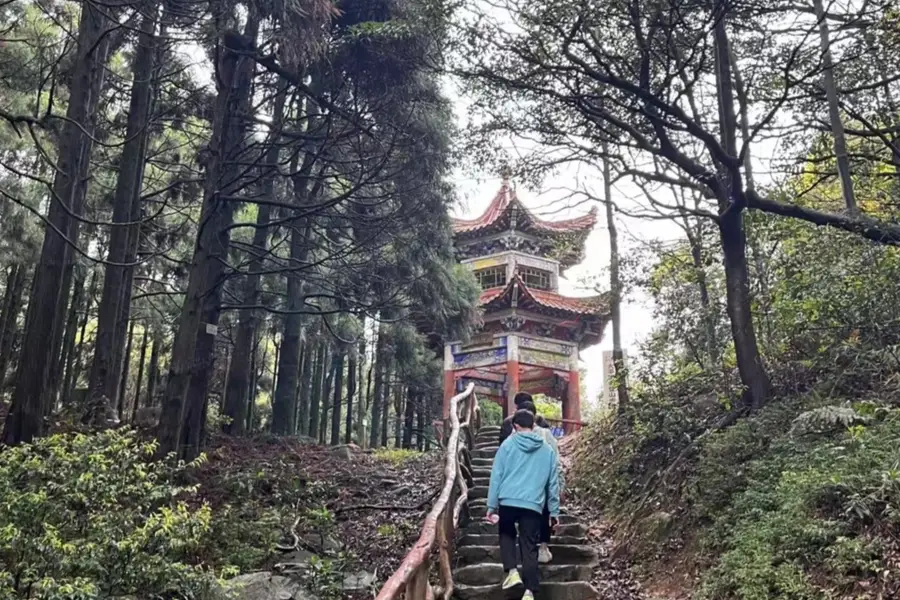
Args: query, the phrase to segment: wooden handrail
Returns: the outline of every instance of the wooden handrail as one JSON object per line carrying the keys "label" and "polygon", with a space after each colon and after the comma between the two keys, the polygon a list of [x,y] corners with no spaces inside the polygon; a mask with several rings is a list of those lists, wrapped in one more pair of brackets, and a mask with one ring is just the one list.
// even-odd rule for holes
{"label": "wooden handrail", "polygon": [[[376,600],[398,600],[403,597],[407,600],[450,600],[454,589],[451,554],[456,531],[462,511],[468,498],[468,484],[465,471],[471,472],[469,451],[480,423],[480,412],[473,384],[469,384],[466,390],[452,398],[450,404],[450,429],[445,448],[444,484],[440,495],[426,518],[419,538],[396,571],[391,576],[378,593]],[[430,583],[431,555],[437,545],[439,552],[439,585],[433,589]],[[465,440],[460,439],[465,432]]]}

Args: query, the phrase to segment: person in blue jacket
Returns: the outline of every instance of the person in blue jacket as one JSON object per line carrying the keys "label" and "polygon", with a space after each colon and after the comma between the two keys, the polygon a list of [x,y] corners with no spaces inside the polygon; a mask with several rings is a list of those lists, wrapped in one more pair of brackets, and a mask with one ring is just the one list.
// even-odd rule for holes
{"label": "person in blue jacket", "polygon": [[[518,410],[513,417],[514,434],[505,440],[496,454],[491,473],[487,505],[488,518],[497,513],[501,556],[506,575],[502,584],[504,591],[524,585],[525,590],[523,600],[532,600],[540,585],[538,550],[541,531],[542,513],[546,504],[550,513],[552,527],[557,526],[560,508],[558,470],[558,456],[540,433],[534,431],[535,415],[527,410]],[[522,558],[522,574],[518,572],[516,546],[517,538]]]}

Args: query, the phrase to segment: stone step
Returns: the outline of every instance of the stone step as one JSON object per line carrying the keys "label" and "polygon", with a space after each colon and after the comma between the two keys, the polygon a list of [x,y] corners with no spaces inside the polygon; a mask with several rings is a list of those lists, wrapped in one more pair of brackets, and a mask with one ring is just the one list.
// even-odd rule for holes
{"label": "stone step", "polygon": [[469,490],[468,497],[470,501],[480,498],[487,498],[489,490],[489,486],[475,486]]}
{"label": "stone step", "polygon": [[[470,523],[464,530],[465,535],[483,535],[488,534],[497,535],[497,525],[482,520],[478,520]],[[587,533],[587,527],[580,523],[570,523],[568,524],[560,524],[556,530],[556,535],[561,536],[570,536],[580,538],[584,538]]]}
{"label": "stone step", "polygon": [[[459,568],[454,571],[454,580],[461,584],[472,586],[496,586],[502,581],[504,574],[502,563],[482,563]],[[564,565],[548,564],[540,566],[542,582],[589,581],[592,575],[592,567],[588,565]]]}
{"label": "stone step", "polygon": [[[596,600],[600,598],[600,593],[587,582],[578,581],[576,582],[550,582],[541,585],[537,597],[543,600]],[[459,600],[513,600],[520,599],[524,591],[521,587],[517,592],[503,591],[498,583],[493,585],[477,586],[458,585],[455,589],[453,597]]]}
{"label": "stone step", "polygon": [[[592,565],[597,564],[598,556],[596,549],[587,545],[559,545],[551,544],[549,547],[552,554],[554,564],[569,564]],[[501,562],[499,546],[462,546],[457,549],[456,555],[460,565],[473,565],[486,562]]]}
{"label": "stone step", "polygon": [[477,448],[470,453],[473,458],[484,458],[493,460],[496,454],[497,450],[496,448],[490,449],[481,449]]}
{"label": "stone step", "polygon": [[473,467],[483,467],[490,468],[493,463],[493,458],[483,458],[473,457],[471,462],[472,462]]}
{"label": "stone step", "polygon": [[[495,525],[495,529],[492,533],[480,534],[465,534],[459,542],[459,546],[499,546],[499,538]],[[551,544],[564,545],[583,545],[586,543],[584,537],[578,536],[554,535],[551,538]]]}
{"label": "stone step", "polygon": [[[470,516],[474,519],[483,519],[486,515],[486,499],[475,499],[469,503]],[[572,524],[577,522],[576,518],[573,515],[561,514],[559,521],[561,525]]]}
{"label": "stone step", "polygon": [[491,473],[491,469],[477,466],[473,465],[472,474],[474,478],[490,478]]}
{"label": "stone step", "polygon": [[475,477],[474,480],[474,485],[477,486],[489,486],[490,484],[490,476],[486,476],[488,477]]}
{"label": "stone step", "polygon": [[479,429],[477,433],[479,436],[493,433],[495,435],[499,434],[501,427],[500,425],[484,425]]}

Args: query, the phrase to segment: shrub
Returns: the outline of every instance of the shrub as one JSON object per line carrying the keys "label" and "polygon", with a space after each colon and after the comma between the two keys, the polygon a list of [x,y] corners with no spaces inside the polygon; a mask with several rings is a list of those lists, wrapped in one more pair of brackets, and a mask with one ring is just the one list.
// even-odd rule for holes
{"label": "shrub", "polygon": [[900,440],[900,416],[894,414],[872,427],[854,426],[842,435],[801,439],[782,437],[764,454],[746,464],[747,489],[735,497],[731,506],[718,518],[709,537],[709,554],[721,556],[707,575],[702,588],[702,597],[753,600],[775,597],[796,600],[827,597],[832,593],[837,597],[868,597],[855,595],[863,588],[878,597],[891,597],[899,591],[881,577],[889,571],[891,561],[885,551],[900,524],[900,472],[898,468]]}
{"label": "shrub", "polygon": [[152,443],[141,443],[131,431],[110,431],[93,435],[58,435],[38,440],[32,444],[5,449],[0,455],[0,598],[69,599],[107,598],[132,594],[200,598],[208,593],[216,580],[208,570],[191,564],[191,558],[210,529],[211,511],[206,505],[192,510],[186,502],[195,490],[172,483],[186,466],[150,460],[157,447]]}

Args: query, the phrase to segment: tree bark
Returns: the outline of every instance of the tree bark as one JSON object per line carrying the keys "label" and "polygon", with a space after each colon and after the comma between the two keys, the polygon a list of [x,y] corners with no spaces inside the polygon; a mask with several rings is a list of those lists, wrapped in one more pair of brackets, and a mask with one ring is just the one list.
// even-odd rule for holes
{"label": "tree bark", "polygon": [[[739,374],[745,390],[744,405],[752,410],[762,407],[771,395],[771,383],[762,361],[753,324],[750,300],[749,274],[746,255],[746,239],[743,224],[743,207],[738,194],[741,184],[740,177],[721,168],[720,180],[729,197],[718,197],[720,214],[718,223],[723,251],[726,283],[726,302],[735,348]],[[714,30],[716,75],[720,128],[723,148],[731,156],[737,156],[736,143],[736,119],[730,71],[729,45],[724,18],[718,18]]]}
{"label": "tree bark", "polygon": [[823,84],[829,111],[829,115],[833,138],[833,146],[835,154],[839,179],[841,184],[842,194],[846,209],[851,214],[855,214],[859,211],[855,200],[844,127],[842,121],[835,79],[829,29],[825,13],[823,0],[813,0],[814,9],[818,22],[822,55],[823,73]]}
{"label": "tree bark", "polygon": [[340,444],[340,432],[343,386],[345,359],[345,353],[342,348],[337,350],[334,359],[335,362],[334,367],[335,371],[333,400],[331,418],[331,429],[330,444],[334,446]]}
{"label": "tree bark", "polygon": [[70,382],[70,387],[64,391],[65,395],[64,400],[67,402],[71,401],[73,392],[77,385],[85,367],[86,359],[86,337],[87,327],[90,317],[91,307],[96,291],[98,279],[97,272],[95,269],[91,274],[91,279],[84,305],[84,310],[80,324],[79,339],[77,349],[77,361],[73,375]]}
{"label": "tree bark", "polygon": [[106,69],[110,40],[108,29],[112,26],[105,8],[84,3],[80,16],[77,47],[73,58],[74,72],[70,86],[66,119],[62,126],[54,181],[40,258],[35,272],[28,312],[28,325],[24,335],[12,405],[4,428],[3,442],[9,445],[30,441],[44,432],[44,419],[48,374],[56,357],[51,355],[52,345],[48,343],[62,324],[58,322],[60,305],[65,303],[69,295],[65,274],[73,265],[73,250],[70,244],[77,243],[80,222],[69,214],[80,216],[84,209],[89,166],[96,123],[97,108]]}
{"label": "tree bark", "polygon": [[[244,117],[249,111],[254,63],[251,57],[245,56],[234,38],[256,40],[259,21],[254,9],[250,11],[244,38],[227,32],[223,37],[219,70],[219,88],[214,115],[213,131],[209,145],[212,150],[207,165],[207,176],[197,238],[188,285],[174,342],[166,390],[163,400],[158,434],[160,455],[172,453],[181,456],[187,404],[187,394],[197,358],[196,351],[200,338],[215,335],[220,309],[220,297],[230,240],[229,227],[233,218],[233,203],[221,198],[239,192],[242,184],[240,162],[247,124]],[[204,310],[206,303],[216,308],[212,311]]]}
{"label": "tree bark", "polygon": [[622,409],[628,405],[627,374],[625,367],[621,333],[621,312],[622,290],[617,228],[615,222],[614,206],[612,196],[612,182],[609,163],[608,159],[603,159],[604,200],[608,228],[610,251],[610,303],[613,344],[613,360],[615,375],[617,383],[618,409]]}
{"label": "tree bark", "polygon": [[7,284],[4,297],[2,327],[0,331],[0,393],[5,389],[6,375],[12,354],[13,345],[18,329],[18,317],[21,311],[22,302],[27,274],[24,265],[14,265],[7,278]]}
{"label": "tree bark", "polygon": [[119,416],[119,421],[123,420],[126,408],[125,403],[125,398],[130,371],[135,323],[132,319],[128,324],[128,329],[125,349],[123,355],[121,374],[119,382],[119,388],[117,391],[117,412]]}
{"label": "tree bark", "polygon": [[424,393],[420,392],[416,396],[416,448],[420,451],[424,451],[426,435],[426,401]]}
{"label": "tree bark", "polygon": [[136,414],[140,404],[140,398],[144,373],[149,328],[146,323],[144,323],[141,343],[139,353],[139,362],[131,413],[130,420],[132,424],[135,420]]}
{"label": "tree bark", "polygon": [[[314,358],[314,343],[308,338],[303,345],[303,351],[301,355],[301,363],[300,372],[298,376],[298,390],[296,403],[297,407],[295,415],[295,422],[294,435],[305,435],[305,431],[301,423],[301,419],[308,422],[309,406],[309,387],[312,376],[312,370]],[[308,431],[308,423],[306,428]]]}
{"label": "tree bark", "polygon": [[76,339],[79,327],[78,316],[80,311],[84,310],[85,298],[85,286],[84,276],[80,275],[76,284],[71,305],[66,323],[62,356],[60,360],[62,364],[63,378],[59,396],[59,402],[64,404],[67,402],[75,367]]}
{"label": "tree bark", "polygon": [[[359,393],[357,403],[356,437],[360,447],[365,449],[368,444],[366,425],[366,418],[368,411],[368,402],[371,402],[372,369],[370,364],[368,371],[368,378],[365,377],[366,355],[367,350],[365,338],[364,336],[359,345],[358,352],[359,357],[358,362],[359,371],[358,376]],[[366,381],[365,388],[363,382]]]}
{"label": "tree bark", "polygon": [[[301,434],[314,439],[318,439],[318,426],[322,389],[324,385],[326,360],[327,360],[325,343],[319,341],[315,356],[315,362],[312,379],[304,389],[307,396],[308,408],[308,417],[300,419],[301,430]],[[303,407],[303,403],[301,400],[301,411]]]}
{"label": "tree bark", "polygon": [[348,358],[347,373],[347,397],[345,421],[345,431],[344,444],[350,444],[353,440],[354,398],[357,392],[358,383],[357,376],[357,367],[358,355],[355,348],[351,348]]}
{"label": "tree bark", "polygon": [[125,140],[122,152],[114,196],[113,211],[108,253],[99,308],[93,360],[89,382],[89,392],[92,404],[104,397],[121,412],[124,399],[118,398],[123,367],[122,352],[125,345],[125,333],[130,314],[131,286],[133,282],[133,263],[136,257],[136,245],[140,232],[141,205],[140,201],[152,103],[156,81],[154,75],[158,7],[155,2],[148,2],[143,16],[133,63],[133,77]]}
{"label": "tree bark", "polygon": [[328,424],[329,407],[331,402],[331,397],[330,393],[336,372],[335,365],[336,355],[337,349],[331,352],[330,362],[323,383],[323,387],[321,395],[321,403],[319,425],[319,442],[325,444]]}
{"label": "tree bark", "polygon": [[372,399],[370,442],[372,448],[379,447],[380,433],[383,429],[382,424],[382,408],[387,411],[386,401],[384,403],[385,392],[384,379],[388,369],[387,334],[385,325],[380,323],[378,329],[375,353],[373,358],[374,362],[374,385]]}
{"label": "tree bark", "polygon": [[412,445],[412,438],[416,412],[417,398],[417,393],[411,388],[407,388],[406,402],[403,426],[402,449],[411,449]]}
{"label": "tree bark", "polygon": [[[385,386],[383,394],[384,404],[383,402],[382,419],[381,442],[381,447],[387,447],[389,436],[388,430],[389,420],[389,401],[390,387],[389,382],[392,375],[390,367],[385,369]],[[399,402],[396,398],[394,402]]]}
{"label": "tree bark", "polygon": [[151,350],[150,363],[148,371],[147,398],[145,406],[151,407],[155,405],[154,397],[157,385],[159,374],[159,363],[160,347],[163,343],[161,334],[155,333],[153,339]]}

